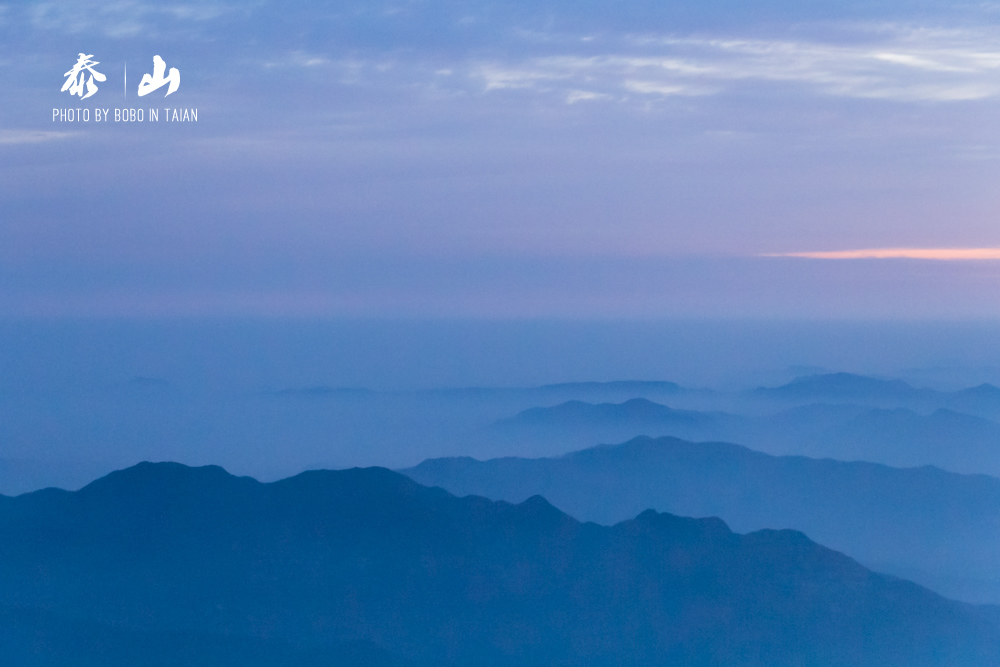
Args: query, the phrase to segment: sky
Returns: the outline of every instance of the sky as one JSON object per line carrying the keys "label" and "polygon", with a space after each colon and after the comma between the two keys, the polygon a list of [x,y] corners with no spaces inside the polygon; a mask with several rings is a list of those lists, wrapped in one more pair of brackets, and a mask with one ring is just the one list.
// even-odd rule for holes
{"label": "sky", "polygon": [[[766,0],[663,2],[564,1],[170,2],[76,1],[0,3],[0,318],[256,316],[278,317],[543,318],[838,318],[995,319],[1000,316],[1000,187],[1000,4],[943,1],[861,2]],[[60,90],[79,53],[91,55],[106,78],[86,101]],[[198,109],[198,122],[114,123],[114,108],[165,108]],[[177,92],[136,96],[141,74],[152,72],[154,54],[181,73]],[[111,108],[111,122],[53,122],[53,108]]]}
{"label": "sky", "polygon": [[[729,388],[774,385],[811,372],[846,371],[903,377],[919,386],[960,387],[1000,380],[1000,228],[995,217],[1000,201],[1000,4],[952,1],[714,0],[533,0],[147,2],[140,0],[0,2],[0,456],[0,462],[98,462],[88,475],[147,458],[223,463],[237,471],[291,472],[309,465],[403,465],[435,452],[437,432],[420,409],[342,415],[270,402],[275,392],[319,386],[409,389],[640,379]],[[62,88],[80,53],[95,61],[97,91],[85,100]],[[157,56],[179,73],[179,87],[137,95]],[[197,122],[168,122],[168,109],[197,110]],[[143,110],[143,122],[115,122],[115,110]],[[67,109],[87,109],[90,122],[61,121]]]}

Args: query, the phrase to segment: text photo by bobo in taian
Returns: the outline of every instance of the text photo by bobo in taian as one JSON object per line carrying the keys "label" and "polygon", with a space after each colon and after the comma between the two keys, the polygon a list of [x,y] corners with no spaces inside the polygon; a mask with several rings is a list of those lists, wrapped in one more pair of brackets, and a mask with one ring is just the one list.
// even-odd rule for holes
{"label": "text photo by bobo in taian", "polygon": [[52,108],[52,122],[160,122],[162,115],[162,120],[168,122],[198,122],[198,108],[151,108],[147,109],[139,108],[65,108],[61,109]]}

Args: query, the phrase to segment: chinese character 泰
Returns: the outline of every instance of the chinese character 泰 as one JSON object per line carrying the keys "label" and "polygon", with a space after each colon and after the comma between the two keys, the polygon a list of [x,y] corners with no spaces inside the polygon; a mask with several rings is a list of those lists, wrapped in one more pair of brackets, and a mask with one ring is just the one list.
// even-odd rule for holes
{"label": "chinese character \u6cf0", "polygon": [[169,87],[165,96],[168,96],[178,89],[180,82],[180,74],[178,68],[170,68],[168,77],[164,77],[164,73],[166,69],[166,65],[163,59],[158,55],[154,55],[154,71],[152,77],[148,73],[144,74],[138,88],[138,96],[144,96],[158,89],[169,82]]}
{"label": "chinese character \u6cf0", "polygon": [[[61,93],[68,89],[71,95],[78,95],[84,100],[96,93],[98,89],[94,83],[94,79],[100,82],[107,80],[105,76],[92,68],[100,62],[90,60],[94,56],[80,53],[78,61],[72,69],[64,75],[67,79],[61,89]],[[85,84],[87,93],[83,93]],[[90,77],[86,78],[89,71]]]}

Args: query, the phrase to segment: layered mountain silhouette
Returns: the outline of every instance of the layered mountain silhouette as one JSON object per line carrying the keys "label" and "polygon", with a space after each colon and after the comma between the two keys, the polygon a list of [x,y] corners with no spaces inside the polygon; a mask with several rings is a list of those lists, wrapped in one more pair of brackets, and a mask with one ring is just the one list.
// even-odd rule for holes
{"label": "layered mountain silhouette", "polygon": [[918,465],[934,463],[955,471],[970,473],[980,472],[1000,476],[1000,424],[989,420],[941,408],[928,415],[920,415],[904,408],[890,410],[870,410],[835,427],[827,436],[817,440],[835,445],[838,455],[843,458],[866,458],[873,452],[881,459],[899,465]]}
{"label": "layered mountain silhouette", "polygon": [[379,392],[365,388],[319,385],[287,388],[265,393],[272,396],[291,397],[396,396],[420,397],[517,399],[528,400],[579,398],[606,400],[623,400],[634,397],[661,397],[691,392],[674,382],[662,381],[609,381],[605,382],[575,382],[511,388],[495,387],[457,387],[398,392]]}
{"label": "layered mountain silhouette", "polygon": [[667,381],[635,381],[621,380],[604,382],[574,382],[542,385],[533,387],[500,388],[496,387],[465,387],[425,390],[417,392],[419,394],[453,396],[458,395],[476,395],[481,396],[535,398],[543,397],[566,398],[585,398],[610,400],[614,399],[621,400],[636,396],[656,396],[675,395],[688,391],[676,383]]}
{"label": "layered mountain silhouette", "polygon": [[732,533],[720,519],[690,519],[649,511],[610,527],[575,521],[536,495],[516,505],[473,497],[459,498],[381,468],[308,472],[270,485],[235,477],[216,467],[190,468],[176,464],[143,464],[105,477],[76,492],[45,490],[0,501],[0,654],[26,665],[242,664],[645,665],[986,666],[1000,662],[1000,620],[996,610],[952,602],[911,583],[875,573],[791,530]]}
{"label": "layered mountain silhouette", "polygon": [[782,386],[771,388],[759,388],[748,393],[748,398],[783,403],[803,404],[816,403],[855,403],[873,407],[892,408],[902,407],[923,411],[929,411],[944,408],[988,418],[1000,417],[1000,388],[990,384],[954,391],[941,391],[923,388],[916,388],[901,380],[876,378],[848,373],[829,373],[802,377]]}
{"label": "layered mountain silhouette", "polygon": [[778,527],[797,528],[819,542],[850,555],[870,567],[909,578],[949,596],[970,601],[1000,603],[1000,574],[995,563],[1000,549],[1000,479],[979,475],[959,475],[931,467],[900,469],[870,463],[812,459],[798,456],[771,456],[727,443],[693,443],[669,437],[655,439],[641,437],[621,445],[596,447],[555,458],[503,458],[481,462],[468,458],[432,459],[404,472],[420,483],[439,486],[459,495],[473,494],[516,503],[539,493],[577,519],[612,525],[647,508],[692,516],[719,516],[739,532]]}
{"label": "layered mountain silhouette", "polygon": [[745,419],[723,413],[711,413],[688,410],[679,410],[642,398],[634,398],[619,404],[607,403],[594,404],[578,400],[567,401],[552,407],[537,407],[522,411],[513,417],[497,421],[498,430],[516,434],[529,429],[547,437],[577,437],[586,434],[610,432],[615,433],[622,429],[633,430],[638,428],[663,429],[701,433],[728,428],[742,428],[747,423]]}
{"label": "layered mountain silhouette", "polygon": [[762,397],[785,400],[804,400],[808,401],[827,400],[844,400],[850,402],[888,402],[911,401],[934,396],[938,391],[917,389],[903,381],[895,379],[880,379],[848,373],[830,373],[810,375],[798,378],[787,384],[773,388],[759,388],[753,393]]}
{"label": "layered mountain silhouette", "polygon": [[799,406],[761,417],[749,417],[725,413],[678,410],[639,397],[622,403],[593,404],[580,401],[571,401],[550,407],[532,408],[495,423],[493,431],[498,435],[512,440],[536,442],[549,448],[556,442],[572,450],[600,443],[624,441],[638,435],[671,436],[692,440],[720,440],[740,443],[773,454],[796,454],[852,460],[865,460],[897,466],[935,465],[954,472],[991,474],[1000,477],[1000,423],[941,407],[926,416],[907,408],[877,408],[851,403],[818,403]]}
{"label": "layered mountain silhouette", "polygon": [[548,393],[569,392],[579,395],[590,393],[599,394],[606,394],[616,392],[628,393],[633,395],[646,393],[655,394],[676,394],[685,391],[681,386],[674,382],[662,381],[611,381],[607,382],[578,382],[543,385],[535,390]]}

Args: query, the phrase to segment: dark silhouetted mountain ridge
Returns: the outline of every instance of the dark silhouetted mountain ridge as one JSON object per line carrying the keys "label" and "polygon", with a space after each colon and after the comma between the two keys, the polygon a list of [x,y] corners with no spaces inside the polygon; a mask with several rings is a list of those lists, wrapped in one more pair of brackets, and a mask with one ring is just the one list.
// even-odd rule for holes
{"label": "dark silhouetted mountain ridge", "polygon": [[[362,664],[366,657],[428,665],[908,665],[989,665],[1000,659],[1000,632],[989,612],[941,598],[913,584],[874,573],[790,530],[737,535],[718,519],[690,519],[648,511],[612,527],[579,523],[535,495],[518,506],[477,497],[459,498],[380,468],[309,472],[268,485],[229,475],[217,467],[189,468],[175,464],[144,464],[105,477],[77,492],[46,490],[0,501],[0,654],[29,656],[38,664],[62,664],[60,656],[79,655],[76,664],[127,664],[143,652],[173,657],[173,664],[305,664],[330,658],[333,664]],[[257,651],[271,659],[242,662]],[[185,650],[203,644],[205,652]]]}

